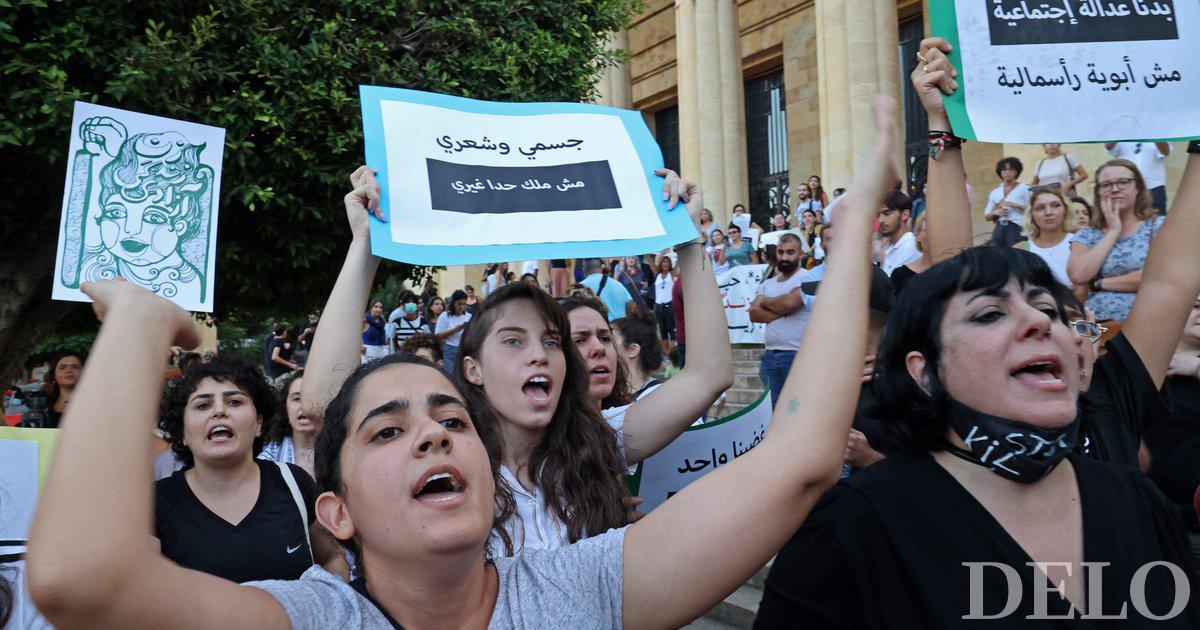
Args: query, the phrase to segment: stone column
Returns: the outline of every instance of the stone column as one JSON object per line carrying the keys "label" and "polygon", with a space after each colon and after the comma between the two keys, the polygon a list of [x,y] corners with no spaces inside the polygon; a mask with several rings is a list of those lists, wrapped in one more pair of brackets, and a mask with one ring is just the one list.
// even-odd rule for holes
{"label": "stone column", "polygon": [[705,191],[706,204],[713,212],[716,223],[722,226],[729,221],[731,204],[748,202],[744,100],[744,90],[736,0],[675,0],[680,146],[682,175],[701,183]]}
{"label": "stone column", "polygon": [[[615,67],[607,67],[601,75],[597,83],[597,94],[596,104],[626,109],[632,109],[632,95],[629,65],[626,61]],[[612,34],[606,44],[606,49],[628,51],[628,31],[623,29]]]}
{"label": "stone column", "polygon": [[[817,0],[817,35],[822,153],[822,178],[827,190],[851,184],[855,166],[867,157],[873,142],[874,127],[871,104],[876,94],[900,98],[898,46],[898,22],[894,0]],[[902,146],[899,120],[897,120],[897,146]]]}

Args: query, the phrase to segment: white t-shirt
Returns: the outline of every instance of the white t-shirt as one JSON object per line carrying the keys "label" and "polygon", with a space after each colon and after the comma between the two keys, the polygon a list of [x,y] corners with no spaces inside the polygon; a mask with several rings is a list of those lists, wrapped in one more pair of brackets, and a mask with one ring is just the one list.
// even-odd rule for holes
{"label": "white t-shirt", "polygon": [[[765,334],[765,350],[797,351],[807,326],[810,310],[803,306],[794,312],[774,320],[766,325]],[[799,269],[786,280],[781,280],[779,276],[762,281],[756,292],[756,296],[771,298],[784,295],[799,287],[801,283],[809,280],[806,270]]]}
{"label": "white t-shirt", "polygon": [[810,199],[798,202],[794,210],[794,215],[797,219],[797,221],[801,221],[803,212],[807,210],[812,210],[817,216],[819,218],[824,216],[823,206],[819,199]]}
{"label": "white t-shirt", "polygon": [[751,222],[751,216],[747,213],[737,215],[733,215],[731,218],[731,223],[738,226],[744,233],[750,226]]}
{"label": "white t-shirt", "polygon": [[672,294],[675,278],[670,272],[665,275],[660,274],[655,276],[654,283],[655,291],[654,295],[656,304],[671,304],[672,298]]}
{"label": "white t-shirt", "polygon": [[[513,545],[514,554],[529,550],[553,550],[570,544],[566,524],[562,522],[546,503],[540,491],[536,486],[531,490],[527,490],[519,483],[511,470],[502,464],[499,472],[513,490],[513,496],[516,507],[515,512],[504,525]],[[623,429],[626,411],[629,405],[602,410],[603,417],[616,432],[618,449],[623,461],[625,456]]]}
{"label": "white t-shirt", "polygon": [[[470,321],[471,317],[471,313],[469,311],[460,316],[455,316],[448,312],[443,313],[436,325],[435,334],[439,334],[444,333]],[[461,341],[462,332],[461,330],[443,339],[446,345],[459,345]]]}
{"label": "white t-shirt", "polygon": [[1043,259],[1052,270],[1056,279],[1067,287],[1074,286],[1067,273],[1067,266],[1070,254],[1070,236],[1064,238],[1059,244],[1048,248],[1041,248],[1036,245],[1032,238],[1027,241],[1029,250]]}
{"label": "white t-shirt", "polygon": [[1148,188],[1154,188],[1165,185],[1166,181],[1165,163],[1167,156],[1162,154],[1154,142],[1118,142],[1108,153],[1115,158],[1131,160],[1138,168]]}
{"label": "white t-shirt", "polygon": [[889,277],[895,269],[920,258],[921,254],[917,247],[916,239],[912,232],[907,232],[895,242],[885,247],[883,260],[881,267]]}
{"label": "white t-shirt", "polygon": [[[1019,183],[1006,195],[1004,191],[1004,184],[1002,183],[990,192],[985,211],[985,216],[991,216],[998,203],[1005,200],[1019,205],[1027,209],[1030,205],[1030,197],[1031,189],[1027,184]],[[1014,223],[1018,225],[1023,225],[1024,212],[1009,206],[1005,206],[1008,212],[1006,216],[999,219],[999,223]]]}
{"label": "white t-shirt", "polygon": [[1075,177],[1075,171],[1080,164],[1079,160],[1072,154],[1063,153],[1057,156],[1044,158],[1038,163],[1035,173],[1040,187],[1055,184],[1060,184],[1064,193],[1068,192],[1065,186]]}

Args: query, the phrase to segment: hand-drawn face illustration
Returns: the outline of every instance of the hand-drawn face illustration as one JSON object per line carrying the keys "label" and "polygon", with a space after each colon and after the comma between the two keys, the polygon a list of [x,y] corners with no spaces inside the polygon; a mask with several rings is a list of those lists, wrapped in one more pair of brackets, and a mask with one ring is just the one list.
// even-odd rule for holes
{"label": "hand-drawn face illustration", "polygon": [[67,212],[66,241],[60,279],[65,286],[77,288],[81,282],[121,277],[169,298],[206,302],[206,276],[213,209],[214,169],[200,160],[206,144],[191,142],[182,132],[168,131],[130,134],[123,123],[109,116],[95,116],[87,119],[78,127],[82,147],[76,154]]}

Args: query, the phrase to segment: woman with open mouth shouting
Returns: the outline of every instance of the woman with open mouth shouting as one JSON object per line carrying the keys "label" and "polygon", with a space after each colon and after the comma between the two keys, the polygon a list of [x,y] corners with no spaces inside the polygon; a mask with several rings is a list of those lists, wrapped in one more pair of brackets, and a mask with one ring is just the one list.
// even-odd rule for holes
{"label": "woman with open mouth shouting", "polygon": [[[810,333],[797,356],[806,379],[790,379],[765,440],[749,452],[691,484],[640,521],[562,548],[488,560],[485,550],[498,513],[495,480],[498,463],[484,446],[490,429],[475,422],[461,393],[435,366],[400,354],[354,368],[326,409],[315,469],[323,492],[316,501],[317,519],[345,544],[358,549],[366,576],[349,584],[316,566],[298,580],[237,584],[176,566],[144,544],[151,514],[150,467],[144,455],[146,427],[153,417],[162,358],[172,341],[189,347],[199,341],[195,325],[184,311],[138,287],[110,281],[83,285],[104,320],[75,404],[71,407],[33,527],[28,557],[28,578],[35,604],[58,627],[297,628],[552,628],[678,627],[694,619],[739,586],[777,550],[839,474],[847,430],[856,404],[867,323],[868,245],[871,217],[896,177],[882,156],[860,171],[861,181],[842,204],[838,229],[846,231],[825,278],[827,287],[810,320]],[[356,361],[357,309],[335,314],[350,325],[325,329],[315,342],[314,359],[324,344],[341,345],[346,366]],[[530,366],[542,366],[555,338],[553,332],[528,330]],[[891,155],[893,104],[877,107],[881,154]],[[347,198],[364,220],[371,186],[364,183]],[[367,241],[355,238],[349,266],[370,260]],[[483,349],[485,371],[490,350],[513,345],[506,333]],[[501,312],[533,307],[513,300]],[[361,296],[343,296],[352,308]],[[316,369],[310,363],[305,393]]]}
{"label": "woman with open mouth shouting", "polygon": [[254,459],[263,448],[263,418],[275,415],[278,405],[276,395],[257,367],[242,359],[219,356],[207,363],[195,363],[167,386],[161,401],[158,425],[185,468],[155,483],[154,532],[164,556],[183,566],[237,582],[261,579],[296,579],[317,561],[335,572],[343,572],[345,564],[337,544],[318,523],[311,508],[318,493],[314,481],[299,465]]}

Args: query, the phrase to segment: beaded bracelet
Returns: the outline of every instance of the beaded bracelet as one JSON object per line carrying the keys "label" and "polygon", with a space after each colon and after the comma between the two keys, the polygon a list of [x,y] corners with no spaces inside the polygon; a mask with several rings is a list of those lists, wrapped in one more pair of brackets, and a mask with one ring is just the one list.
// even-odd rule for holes
{"label": "beaded bracelet", "polygon": [[932,130],[928,132],[929,149],[928,150],[929,158],[936,161],[946,149],[957,147],[962,145],[965,141],[949,132]]}

